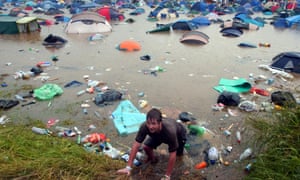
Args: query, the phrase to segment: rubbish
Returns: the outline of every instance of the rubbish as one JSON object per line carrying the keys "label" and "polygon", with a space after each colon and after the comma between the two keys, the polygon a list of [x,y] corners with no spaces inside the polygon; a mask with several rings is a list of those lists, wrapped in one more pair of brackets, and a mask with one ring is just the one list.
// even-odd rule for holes
{"label": "rubbish", "polygon": [[16,94],[15,97],[16,99],[22,101],[27,101],[20,95]]}
{"label": "rubbish", "polygon": [[251,170],[252,164],[250,163],[245,166],[245,171],[249,172]]}
{"label": "rubbish", "polygon": [[225,105],[221,103],[217,103],[213,105],[212,106],[212,110],[217,111],[222,111],[224,109]]}
{"label": "rubbish", "polygon": [[227,136],[227,137],[231,135],[231,132],[228,130],[224,130],[224,135]]}
{"label": "rubbish", "polygon": [[95,111],[94,112],[95,116],[99,118],[100,120],[101,118],[101,116],[99,112]]}
{"label": "rubbish", "polygon": [[257,104],[256,106],[255,102],[247,101],[248,100],[241,102],[238,106],[241,110],[245,110],[247,112],[256,111],[257,109]]}
{"label": "rubbish", "polygon": [[82,109],[84,114],[88,114],[88,112],[86,108],[84,108]]}
{"label": "rubbish", "polygon": [[77,135],[77,144],[80,144],[81,142],[81,136],[82,132],[80,131],[79,130],[77,127],[74,127],[74,129]]}
{"label": "rubbish", "polygon": [[218,151],[215,147],[211,147],[208,152],[208,157],[209,159],[211,164],[215,164],[218,158]]}
{"label": "rubbish", "polygon": [[139,100],[138,103],[140,108],[142,109],[146,107],[147,105],[148,107],[148,102],[145,100]]}
{"label": "rubbish", "polygon": [[207,167],[207,165],[208,165],[206,161],[203,161],[199,163],[194,166],[195,169],[202,169]]}
{"label": "rubbish", "polygon": [[0,118],[0,124],[2,125],[6,123],[7,121],[8,123],[9,117],[8,119],[6,115],[2,115]]}
{"label": "rubbish", "polygon": [[21,105],[22,107],[34,104],[37,102],[34,100],[31,101],[31,102],[24,104]]}
{"label": "rubbish", "polygon": [[89,124],[88,131],[94,130],[92,129],[96,129],[96,126],[92,124],[90,126]]}
{"label": "rubbish", "polygon": [[108,156],[112,158],[113,159],[117,159],[120,155],[120,151],[113,147],[109,142],[105,142],[105,146],[103,150],[103,153]]}
{"label": "rubbish", "polygon": [[82,91],[77,92],[77,96],[80,96],[86,92],[85,90],[80,90]]}
{"label": "rubbish", "polygon": [[271,44],[267,43],[259,43],[259,46],[262,47],[271,47]]}
{"label": "rubbish", "polygon": [[194,118],[192,114],[193,113],[187,112],[182,112],[178,115],[180,116],[178,117],[181,121],[186,122],[190,122],[196,120],[195,116]]}
{"label": "rubbish", "polygon": [[84,84],[78,81],[74,80],[64,85],[64,88],[75,87],[82,86],[80,85]]}
{"label": "rubbish", "polygon": [[252,149],[250,148],[248,148],[240,155],[239,160],[240,161],[241,161],[251,156],[252,152]]}
{"label": "rubbish", "polygon": [[48,120],[47,123],[47,128],[49,128],[55,124],[59,122],[59,119],[56,119],[52,118]]}
{"label": "rubbish", "polygon": [[237,141],[240,145],[241,139],[241,135],[240,131],[236,131],[236,135]]}
{"label": "rubbish", "polygon": [[190,129],[190,134],[199,135],[197,136],[202,136],[204,133],[206,129],[203,127],[202,126],[189,124],[188,127],[189,131]]}
{"label": "rubbish", "polygon": [[139,97],[144,97],[144,92],[141,92],[139,93],[138,94]]}
{"label": "rubbish", "polygon": [[[130,154],[129,156],[129,153],[126,153],[122,155],[121,158],[123,160],[126,162],[128,162]],[[133,162],[134,165],[136,166],[140,166],[142,164],[136,157]]]}
{"label": "rubbish", "polygon": [[35,134],[48,135],[52,133],[52,132],[47,129],[35,127],[32,127],[32,132],[37,133]]}
{"label": "rubbish", "polygon": [[39,62],[35,65],[38,67],[41,67],[42,68],[51,66],[51,62],[45,61],[41,62]]}

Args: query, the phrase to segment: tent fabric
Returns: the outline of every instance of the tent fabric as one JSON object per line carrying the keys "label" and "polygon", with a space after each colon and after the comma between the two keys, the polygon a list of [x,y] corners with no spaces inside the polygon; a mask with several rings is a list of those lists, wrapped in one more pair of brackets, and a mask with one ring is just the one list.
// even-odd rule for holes
{"label": "tent fabric", "polygon": [[98,14],[105,17],[107,21],[123,21],[125,18],[125,16],[116,9],[112,7],[108,6],[104,6],[100,8],[97,11]]}
{"label": "tent fabric", "polygon": [[146,119],[146,114],[142,113],[140,113],[138,109],[128,100],[123,100],[125,101],[121,101],[117,108],[115,110],[112,114],[114,126],[115,126],[120,136],[121,135],[126,135],[137,132],[140,126]]}
{"label": "tent fabric", "polygon": [[97,33],[110,32],[112,31],[112,27],[109,22],[104,18],[106,17],[100,16],[98,13],[85,11],[84,12],[77,14],[73,15],[68,23],[65,28],[65,32],[68,33]]}
{"label": "tent fabric", "polygon": [[131,40],[126,40],[122,42],[118,45],[117,49],[118,49],[122,51],[129,51],[129,52],[133,51],[137,51],[141,50],[141,46],[138,42]]}
{"label": "tent fabric", "polygon": [[285,71],[290,72],[296,73],[300,73],[300,52],[282,52],[274,57],[270,66],[271,68]]}
{"label": "tent fabric", "polygon": [[214,90],[221,93],[224,91],[236,93],[242,93],[249,92],[252,86],[251,85],[247,80],[243,78],[235,79],[231,79],[221,78],[219,82],[219,85],[214,87]]}

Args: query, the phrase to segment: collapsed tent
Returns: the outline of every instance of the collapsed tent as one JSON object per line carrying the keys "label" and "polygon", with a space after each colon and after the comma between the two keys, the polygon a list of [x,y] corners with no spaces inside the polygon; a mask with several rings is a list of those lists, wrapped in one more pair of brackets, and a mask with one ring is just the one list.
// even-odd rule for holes
{"label": "collapsed tent", "polygon": [[72,16],[70,21],[68,23],[65,28],[65,32],[68,33],[97,33],[110,32],[112,31],[112,27],[109,22],[104,18],[106,17],[101,16],[98,14],[94,12],[90,12],[86,11],[79,14],[76,14]]}
{"label": "collapsed tent", "polygon": [[121,13],[116,9],[112,7],[108,6],[104,6],[100,8],[97,11],[98,14],[105,17],[107,21],[123,21],[125,18],[123,14]]}
{"label": "collapsed tent", "polygon": [[274,57],[270,66],[271,68],[281,70],[288,72],[300,73],[300,52],[282,52]]}

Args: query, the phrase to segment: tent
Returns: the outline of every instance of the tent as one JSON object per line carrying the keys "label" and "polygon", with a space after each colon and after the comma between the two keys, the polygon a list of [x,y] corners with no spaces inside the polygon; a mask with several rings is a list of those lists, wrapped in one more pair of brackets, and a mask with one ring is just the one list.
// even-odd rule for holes
{"label": "tent", "polygon": [[0,16],[0,34],[11,34],[28,33],[38,31],[40,31],[40,26],[37,21],[37,18],[35,17],[27,17],[19,18],[21,17],[4,16]]}
{"label": "tent", "polygon": [[184,33],[180,39],[181,44],[182,43],[195,44],[207,44],[209,42],[209,38],[205,33],[198,31],[189,31],[185,33]]}
{"label": "tent", "polygon": [[289,72],[300,73],[300,52],[282,52],[274,57],[270,66],[271,68],[285,71]]}
{"label": "tent", "polygon": [[242,35],[243,33],[244,32],[240,29],[235,27],[229,27],[221,29],[220,33],[221,32],[223,36],[234,37],[238,37]]}
{"label": "tent", "polygon": [[179,20],[172,24],[172,29],[175,30],[185,30],[190,31],[195,29],[196,27],[192,25],[194,24],[189,21],[185,20]]}
{"label": "tent", "polygon": [[141,45],[137,42],[132,40],[126,40],[122,42],[117,46],[117,49],[124,51],[139,51],[141,49]]}
{"label": "tent", "polygon": [[148,16],[150,18],[156,18],[158,20],[177,18],[179,17],[179,15],[174,9],[168,8],[159,7],[155,8],[153,11],[152,10]]}
{"label": "tent", "polygon": [[112,31],[112,27],[109,22],[104,18],[106,17],[101,16],[98,14],[94,12],[92,12],[84,11],[84,12],[77,14],[73,15],[68,23],[65,28],[65,32],[68,33],[97,33],[110,32]]}
{"label": "tent", "polygon": [[100,8],[97,11],[98,14],[105,17],[107,21],[123,21],[125,18],[123,14],[121,13],[116,9],[112,7],[108,6],[104,6]]}

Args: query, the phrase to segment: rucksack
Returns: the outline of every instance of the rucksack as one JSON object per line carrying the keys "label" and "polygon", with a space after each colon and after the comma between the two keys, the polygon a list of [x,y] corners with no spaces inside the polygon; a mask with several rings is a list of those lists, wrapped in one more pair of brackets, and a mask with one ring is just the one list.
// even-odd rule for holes
{"label": "rucksack", "polygon": [[238,93],[229,92],[225,91],[223,91],[219,96],[217,102],[217,103],[221,103],[227,106],[238,106],[240,102],[240,97]]}
{"label": "rucksack", "polygon": [[294,107],[296,104],[296,100],[291,92],[287,91],[276,91],[271,94],[271,100],[275,105],[284,106]]}

